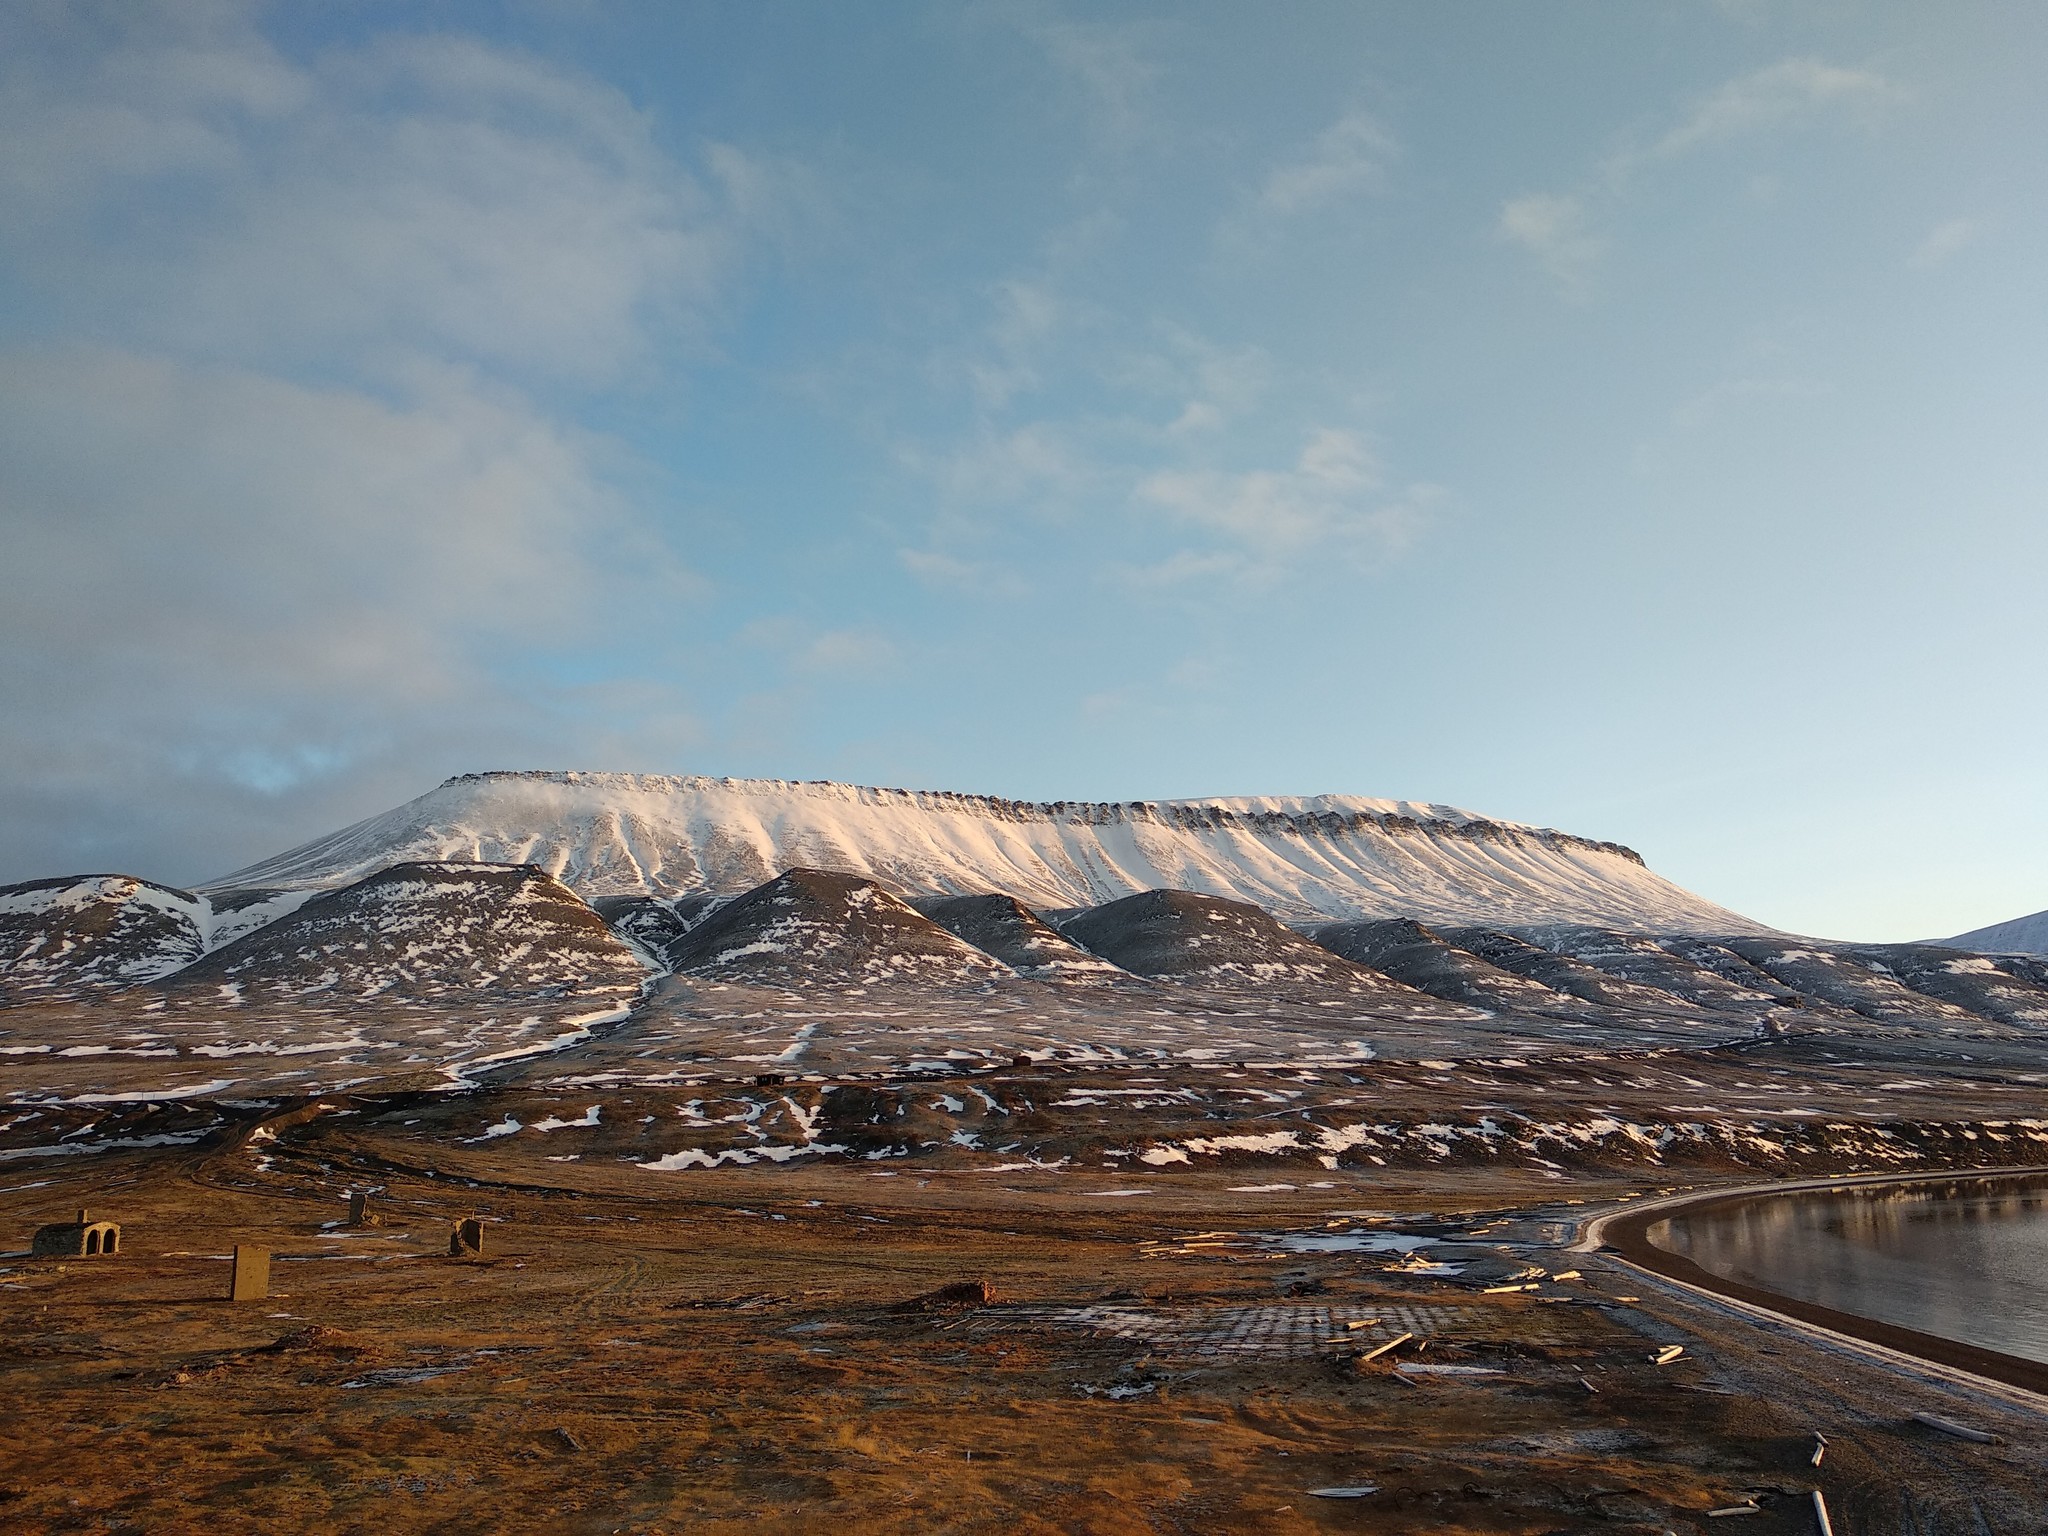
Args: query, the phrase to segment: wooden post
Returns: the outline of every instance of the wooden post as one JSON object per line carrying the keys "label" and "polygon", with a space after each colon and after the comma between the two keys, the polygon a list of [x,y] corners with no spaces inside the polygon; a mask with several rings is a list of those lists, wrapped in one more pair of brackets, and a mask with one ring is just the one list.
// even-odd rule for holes
{"label": "wooden post", "polygon": [[238,1302],[265,1299],[269,1294],[270,1249],[263,1247],[236,1245],[233,1250],[233,1265],[229,1301]]}

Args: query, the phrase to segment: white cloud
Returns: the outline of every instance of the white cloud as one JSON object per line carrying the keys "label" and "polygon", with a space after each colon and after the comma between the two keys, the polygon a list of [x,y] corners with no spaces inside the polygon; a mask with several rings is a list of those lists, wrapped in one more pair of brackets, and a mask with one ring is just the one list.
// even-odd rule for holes
{"label": "white cloud", "polygon": [[1135,498],[1223,541],[1225,549],[1181,551],[1150,571],[1149,578],[1177,580],[1228,572],[1268,581],[1310,559],[1321,563],[1372,564],[1406,548],[1420,530],[1425,498],[1412,493],[1385,497],[1381,468],[1358,433],[1325,427],[1311,433],[1291,467],[1233,472],[1213,469],[1163,470],[1148,475],[1136,485]]}
{"label": "white cloud", "polygon": [[1897,92],[1880,74],[1808,58],[1783,59],[1725,83],[1702,99],[1640,158],[1667,158],[1800,120],[1818,110],[1882,104]]}
{"label": "white cloud", "polygon": [[898,647],[885,635],[869,626],[826,631],[812,638],[794,657],[794,666],[799,672],[815,676],[852,677],[873,676],[889,669],[898,659]]}
{"label": "white cloud", "polygon": [[1275,168],[1266,178],[1257,200],[1261,211],[1270,215],[1289,216],[1304,213],[1383,186],[1388,167],[1397,154],[1397,143],[1379,120],[1367,112],[1355,111],[1341,117],[1322,133],[1311,150],[1304,157]]}
{"label": "white cloud", "polygon": [[1016,3],[981,7],[983,14],[1007,23],[1041,50],[1049,62],[1075,86],[1105,138],[1119,148],[1146,136],[1150,122],[1151,88],[1161,72],[1148,47],[1157,28],[1144,24],[1056,16],[1038,4]]}
{"label": "white cloud", "polygon": [[1033,421],[1008,429],[980,426],[966,442],[938,453],[907,446],[898,452],[903,465],[933,483],[949,507],[995,504],[1057,510],[1102,473],[1072,441],[1070,433],[1057,422]]}
{"label": "white cloud", "polygon": [[831,680],[854,680],[876,677],[894,667],[901,654],[894,640],[876,626],[866,625],[820,630],[804,617],[784,613],[757,619],[745,625],[737,637],[743,645],[773,656],[792,680],[814,683]]}
{"label": "white cloud", "polygon": [[1162,376],[1166,393],[1184,399],[1180,413],[1168,427],[1169,436],[1213,435],[1255,409],[1271,389],[1274,369],[1270,356],[1259,347],[1224,348],[1183,330],[1171,334],[1172,355],[1155,359],[1154,371]]}
{"label": "white cloud", "polygon": [[1533,253],[1562,284],[1576,288],[1604,252],[1605,242],[1590,231],[1585,203],[1578,196],[1538,193],[1512,199],[1503,206],[1498,223],[1499,235]]}
{"label": "white cloud", "polygon": [[1675,429],[1691,432],[1714,425],[1727,417],[1761,406],[1781,414],[1791,403],[1823,398],[1833,392],[1829,385],[1816,380],[1793,377],[1771,376],[1767,377],[1738,377],[1720,381],[1674,409],[1670,418]]}
{"label": "white cloud", "polygon": [[1927,235],[1908,258],[1907,265],[1914,270],[1929,270],[1941,266],[1965,249],[1979,241],[1985,232],[1981,222],[1970,219],[1953,219],[1940,224]]}
{"label": "white cloud", "polygon": [[25,874],[99,860],[82,828],[95,828],[136,872],[190,879],[271,850],[282,833],[424,788],[434,774],[493,763],[571,762],[600,744],[609,761],[647,765],[700,731],[649,626],[643,678],[595,665],[620,615],[672,612],[698,595],[651,520],[619,493],[618,448],[536,403],[564,387],[621,383],[657,351],[680,344],[722,299],[737,254],[790,191],[789,169],[712,145],[694,170],[661,151],[640,111],[615,90],[539,58],[450,34],[390,37],[366,47],[293,60],[268,44],[251,4],[182,0],[174,4],[16,8],[0,55],[1,247],[50,334],[96,337],[94,345],[0,346],[0,546],[7,550],[0,678],[0,858]]}
{"label": "white cloud", "polygon": [[[643,116],[615,89],[518,53],[457,36],[392,37],[363,50],[295,64],[268,47],[244,7],[199,5],[113,11],[110,43],[87,46],[99,29],[84,21],[47,28],[0,84],[0,120],[20,213],[7,237],[29,269],[102,325],[110,314],[133,335],[196,354],[287,364],[340,357],[373,371],[423,353],[584,382],[610,379],[643,356],[648,341],[709,302],[749,220],[766,219],[767,185],[731,147],[713,147],[708,185],[659,151]],[[106,240],[104,209],[149,209],[121,243]]]}
{"label": "white cloud", "polygon": [[1025,595],[1029,585],[1017,574],[987,561],[967,559],[940,550],[901,548],[896,552],[900,564],[923,584],[936,590],[967,594],[1014,598]]}
{"label": "white cloud", "polygon": [[1707,149],[1801,124],[1822,113],[1873,109],[1896,99],[1900,92],[1880,74],[1808,58],[1781,59],[1728,81],[1698,99],[1650,141],[1610,154],[1579,189],[1567,192],[1534,192],[1506,200],[1497,219],[1496,232],[1538,258],[1567,293],[1580,293],[1609,244],[1599,225],[1629,194],[1634,182],[1650,170]]}
{"label": "white cloud", "polygon": [[0,489],[12,581],[0,615],[0,717],[12,722],[0,762],[13,813],[0,819],[0,847],[38,847],[35,806],[69,795],[134,796],[115,816],[235,788],[273,795],[437,752],[454,732],[470,733],[469,752],[515,751],[545,737],[578,707],[572,691],[536,698],[520,679],[522,661],[589,643],[615,604],[644,609],[688,599],[692,588],[603,486],[588,444],[511,397],[494,397],[451,375],[402,408],[348,390],[316,389],[241,370],[200,369],[117,351],[0,354]]}

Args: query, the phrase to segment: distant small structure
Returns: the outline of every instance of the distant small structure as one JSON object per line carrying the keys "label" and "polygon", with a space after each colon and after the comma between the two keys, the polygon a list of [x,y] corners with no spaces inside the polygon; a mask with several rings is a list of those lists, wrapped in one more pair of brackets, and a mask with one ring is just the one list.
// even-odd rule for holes
{"label": "distant small structure", "polygon": [[481,1257],[483,1253],[485,1224],[480,1217],[467,1217],[457,1222],[451,1234],[449,1252],[452,1257]]}
{"label": "distant small structure", "polygon": [[998,1305],[999,1298],[995,1289],[986,1279],[953,1282],[890,1307],[892,1312],[928,1312]]}
{"label": "distant small structure", "polygon": [[266,1299],[269,1294],[271,1252],[267,1247],[236,1245],[233,1250],[233,1258],[229,1300],[235,1302]]}
{"label": "distant small structure", "polygon": [[778,1087],[785,1084],[786,1078],[784,1074],[771,1072],[758,1074],[755,1078],[755,1085],[762,1087]]}
{"label": "distant small structure", "polygon": [[367,1228],[380,1226],[380,1218],[369,1209],[369,1195],[367,1191],[355,1191],[350,1194],[347,1226],[351,1228]]}
{"label": "distant small structure", "polygon": [[31,1252],[34,1257],[81,1257],[110,1256],[119,1252],[121,1231],[119,1225],[110,1221],[94,1220],[89,1209],[79,1208],[75,1222],[45,1225],[33,1235]]}

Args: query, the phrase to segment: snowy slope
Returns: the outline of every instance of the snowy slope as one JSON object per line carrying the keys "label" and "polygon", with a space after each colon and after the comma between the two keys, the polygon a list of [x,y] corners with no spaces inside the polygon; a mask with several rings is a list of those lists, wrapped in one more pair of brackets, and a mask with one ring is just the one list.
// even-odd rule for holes
{"label": "snowy slope", "polygon": [[2048,909],[2034,914],[1981,928],[1939,942],[1949,947],[1991,954],[2015,953],[2048,956]]}
{"label": "snowy slope", "polygon": [[127,985],[162,975],[190,962],[202,951],[211,914],[205,899],[193,893],[122,875],[100,874],[57,878],[0,887],[0,987],[45,990]]}
{"label": "snowy slope", "polygon": [[1429,923],[1589,923],[1627,931],[1736,933],[1768,931],[1651,873],[1630,849],[1433,805],[1335,796],[1108,803],[1028,803],[967,795],[809,783],[589,773],[499,773],[458,776],[410,803],[216,881],[213,888],[339,887],[398,861],[455,860],[538,864],[584,896],[745,891],[794,866],[861,874],[911,898],[1002,892],[1040,910],[1092,906],[1143,890],[1178,888],[1254,903],[1287,920],[1410,916]]}
{"label": "snowy slope", "polygon": [[875,883],[839,873],[800,868],[789,871],[720,908],[670,946],[664,956],[678,972],[735,979],[876,982],[899,981],[931,985],[946,981],[986,983],[1016,975],[1009,967],[930,920]]}
{"label": "snowy slope", "polygon": [[344,889],[320,896],[267,926],[246,934],[163,980],[164,987],[280,997],[343,996],[359,1001],[377,997],[520,1000],[595,999],[619,1002],[636,996],[646,970],[599,916],[562,885],[534,868],[423,862],[393,866]]}

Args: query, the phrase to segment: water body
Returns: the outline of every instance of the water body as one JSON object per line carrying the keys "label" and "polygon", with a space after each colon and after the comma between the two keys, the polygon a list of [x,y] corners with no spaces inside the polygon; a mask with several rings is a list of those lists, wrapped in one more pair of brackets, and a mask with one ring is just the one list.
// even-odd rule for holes
{"label": "water body", "polygon": [[1644,1233],[1652,1245],[1688,1259],[1712,1275],[1870,1319],[2048,1365],[2048,1175],[2013,1178],[1972,1178],[1761,1196],[1656,1222]]}

